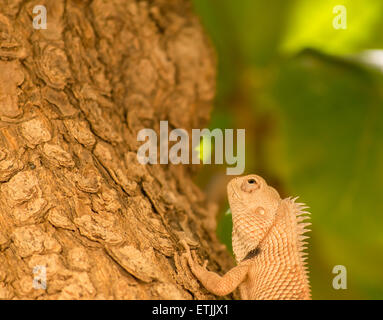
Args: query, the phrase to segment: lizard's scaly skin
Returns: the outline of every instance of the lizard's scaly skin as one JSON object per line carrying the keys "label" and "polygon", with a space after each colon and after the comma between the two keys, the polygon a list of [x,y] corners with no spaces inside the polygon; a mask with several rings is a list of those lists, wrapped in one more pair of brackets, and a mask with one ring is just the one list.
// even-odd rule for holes
{"label": "lizard's scaly skin", "polygon": [[233,179],[228,185],[228,196],[233,218],[233,250],[238,264],[222,277],[201,267],[192,256],[186,242],[182,242],[187,250],[186,255],[193,274],[197,277],[207,290],[217,295],[226,295],[239,287],[242,299],[311,299],[306,260],[308,254],[304,252],[307,236],[302,235],[309,230],[305,228],[311,224],[301,222],[307,218],[304,204],[295,203],[296,198],[281,199],[277,191],[268,185],[261,177],[253,175]]}

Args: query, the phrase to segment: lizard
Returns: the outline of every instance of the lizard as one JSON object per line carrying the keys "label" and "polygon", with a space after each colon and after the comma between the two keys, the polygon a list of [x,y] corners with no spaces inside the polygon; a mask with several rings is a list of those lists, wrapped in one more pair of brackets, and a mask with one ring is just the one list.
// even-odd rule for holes
{"label": "lizard", "polygon": [[222,276],[206,269],[207,260],[202,267],[197,261],[197,257],[194,250],[192,256],[189,246],[185,240],[180,240],[186,251],[184,255],[192,272],[208,291],[220,297],[229,294],[238,288],[242,300],[311,300],[311,292],[308,274],[306,244],[305,240],[309,237],[303,234],[309,231],[306,227],[312,223],[302,222],[309,217],[306,204],[296,202],[298,197],[282,199],[276,189],[268,185],[264,179],[257,175],[248,175],[234,178],[227,184],[227,193],[233,221],[232,246],[237,265]]}

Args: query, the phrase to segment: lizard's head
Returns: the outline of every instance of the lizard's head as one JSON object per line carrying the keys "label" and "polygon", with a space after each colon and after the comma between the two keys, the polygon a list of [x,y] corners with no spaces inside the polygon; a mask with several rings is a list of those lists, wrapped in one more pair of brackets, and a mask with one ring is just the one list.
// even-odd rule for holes
{"label": "lizard's head", "polygon": [[262,177],[255,175],[246,175],[248,176],[239,177],[232,179],[229,183],[227,187],[229,203],[233,214],[239,214],[244,211],[248,211],[248,209],[254,209],[258,207],[262,207],[268,215],[272,214],[278,206],[281,199],[277,191],[272,187],[267,185],[266,181]]}
{"label": "lizard's head", "polygon": [[233,222],[233,249],[237,259],[241,260],[252,250],[256,249],[273,224],[281,199],[277,191],[273,188],[267,185],[266,181],[258,175],[248,175],[247,176],[239,177],[232,179],[227,186],[228,198],[232,214]]}

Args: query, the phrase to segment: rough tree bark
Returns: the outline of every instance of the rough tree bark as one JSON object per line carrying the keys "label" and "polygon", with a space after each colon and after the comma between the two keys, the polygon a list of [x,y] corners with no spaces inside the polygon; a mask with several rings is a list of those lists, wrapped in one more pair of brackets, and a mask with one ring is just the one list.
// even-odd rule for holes
{"label": "rough tree bark", "polygon": [[[137,162],[136,153],[140,145],[136,140],[137,132],[143,128],[153,128],[158,131],[160,120],[168,120],[171,127],[190,129],[204,127],[208,120],[215,89],[215,62],[214,53],[188,0],[90,0],[6,0],[0,7],[0,299],[189,299],[216,298],[205,291],[192,275],[181,256],[184,251],[178,240],[186,239],[190,245],[199,246],[198,256],[210,260],[209,269],[222,273],[232,266],[232,260],[215,236],[214,206],[193,183],[191,167],[182,165],[142,165]],[[32,24],[34,5],[45,5],[48,13],[48,29],[34,30]],[[35,289],[33,283],[35,266],[46,266],[47,289]]]}

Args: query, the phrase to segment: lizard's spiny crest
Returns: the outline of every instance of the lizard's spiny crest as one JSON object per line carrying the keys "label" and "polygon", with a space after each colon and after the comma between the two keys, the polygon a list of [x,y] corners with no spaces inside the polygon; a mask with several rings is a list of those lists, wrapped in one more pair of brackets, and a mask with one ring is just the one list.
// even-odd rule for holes
{"label": "lizard's spiny crest", "polygon": [[[310,237],[304,234],[312,230],[306,228],[312,224],[304,221],[310,218],[310,212],[306,211],[309,207],[302,203],[297,203],[296,201],[298,197],[294,198],[290,198],[286,199],[290,204],[293,209],[294,216],[293,214],[292,219],[293,226],[295,226],[296,244],[297,249],[299,256],[301,265],[304,272],[304,275],[307,286],[309,289],[308,268],[307,263],[308,253],[304,250],[307,250],[307,246],[308,242],[306,241]],[[310,294],[310,292],[307,293]]]}

